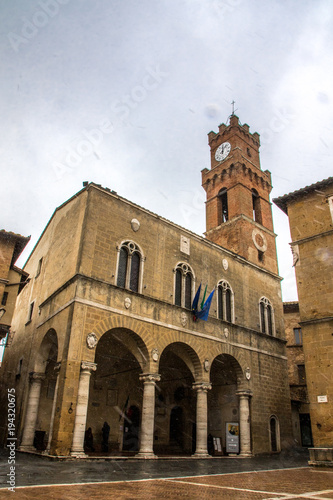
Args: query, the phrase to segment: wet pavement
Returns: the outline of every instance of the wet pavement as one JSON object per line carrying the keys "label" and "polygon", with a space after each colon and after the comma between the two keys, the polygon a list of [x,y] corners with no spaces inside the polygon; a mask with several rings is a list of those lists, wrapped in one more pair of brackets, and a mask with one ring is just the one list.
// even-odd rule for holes
{"label": "wet pavement", "polygon": [[[53,460],[41,456],[16,452],[15,473],[15,487],[23,486],[42,485],[126,481],[133,481],[149,479],[170,478],[179,478],[243,472],[247,472],[308,467],[309,452],[303,448],[289,452],[282,452],[276,455],[262,457],[242,458],[219,457],[206,459],[184,459],[176,458],[149,460],[127,459],[99,459]],[[0,471],[0,487],[7,488],[7,484],[9,469],[7,450],[1,450],[0,455],[1,466]]]}

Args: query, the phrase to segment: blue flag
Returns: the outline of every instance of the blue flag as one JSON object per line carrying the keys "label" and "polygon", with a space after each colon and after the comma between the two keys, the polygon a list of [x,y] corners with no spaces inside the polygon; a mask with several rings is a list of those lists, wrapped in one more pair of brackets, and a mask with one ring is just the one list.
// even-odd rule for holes
{"label": "blue flag", "polygon": [[196,313],[195,312],[197,311],[200,294],[201,288],[201,282],[200,284],[197,291],[192,304],[192,312]]}
{"label": "blue flag", "polygon": [[215,288],[214,288],[207,299],[201,311],[196,310],[195,312],[194,310],[194,314],[197,319],[201,319],[205,321],[207,321],[211,304],[212,299],[215,291]]}

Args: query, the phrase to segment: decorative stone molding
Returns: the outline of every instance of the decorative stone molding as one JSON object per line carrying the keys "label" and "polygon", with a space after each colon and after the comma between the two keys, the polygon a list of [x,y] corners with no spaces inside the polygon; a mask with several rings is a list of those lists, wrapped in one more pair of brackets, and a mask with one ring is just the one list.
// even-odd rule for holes
{"label": "decorative stone molding", "polygon": [[128,309],[130,308],[132,302],[130,298],[128,297],[126,297],[124,301],[125,308]]}
{"label": "decorative stone molding", "polygon": [[190,255],[190,239],[182,235],[181,234],[180,245],[180,251],[186,254],[186,255]]}
{"label": "decorative stone molding", "polygon": [[160,381],[161,379],[161,375],[156,373],[157,374],[151,374],[145,373],[147,374],[140,374],[139,376],[139,380],[144,382],[145,383],[150,383],[155,384],[155,383]]}
{"label": "decorative stone molding", "polygon": [[92,332],[87,335],[86,342],[89,349],[91,349],[95,348],[98,342],[97,336]]}
{"label": "decorative stone molding", "polygon": [[292,248],[291,249],[293,258],[293,267],[295,267],[298,263],[299,265],[299,249],[298,245],[294,245],[290,247]]}
{"label": "decorative stone molding", "polygon": [[252,230],[252,239],[255,246],[259,251],[264,252],[267,250],[267,240],[263,232],[256,228]]}
{"label": "decorative stone molding", "polygon": [[43,381],[46,377],[46,375],[45,373],[37,372],[32,372],[28,375],[30,375],[30,381],[33,382],[39,382]]}
{"label": "decorative stone molding", "polygon": [[204,368],[205,371],[208,372],[210,367],[210,363],[208,359],[205,359],[203,364]]}
{"label": "decorative stone molding", "polygon": [[229,263],[228,265],[228,261],[227,259],[223,259],[222,262],[223,269],[226,271],[228,269]]}
{"label": "decorative stone molding", "polygon": [[131,227],[134,232],[137,232],[140,228],[140,223],[137,219],[133,218],[131,221]]}
{"label": "decorative stone molding", "polygon": [[208,382],[196,382],[192,384],[192,388],[193,390],[207,392],[212,389],[212,384]]}
{"label": "decorative stone molding", "polygon": [[157,348],[153,348],[155,349],[152,349],[151,353],[153,361],[156,362],[159,360],[159,352]]}
{"label": "decorative stone molding", "polygon": [[180,316],[180,321],[183,327],[185,327],[187,324],[188,319],[187,318],[187,314],[183,311]]}
{"label": "decorative stone molding", "polygon": [[86,361],[81,361],[81,370],[92,372],[92,371],[96,371],[97,367],[97,364],[92,362]]}

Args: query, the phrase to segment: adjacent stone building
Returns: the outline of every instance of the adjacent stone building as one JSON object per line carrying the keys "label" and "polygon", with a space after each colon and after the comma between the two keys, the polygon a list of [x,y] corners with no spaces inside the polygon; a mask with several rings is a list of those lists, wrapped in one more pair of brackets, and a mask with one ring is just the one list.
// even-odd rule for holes
{"label": "adjacent stone building", "polygon": [[[89,453],[106,454],[137,453],[139,457],[150,458],[165,454],[180,454],[205,458],[206,453],[251,455],[279,451],[292,443],[290,400],[281,293],[269,196],[271,189],[270,172],[261,170],[259,159],[259,134],[250,134],[248,125],[241,125],[234,114],[228,123],[208,135],[212,154],[211,168],[202,170],[202,180],[207,196],[207,237],[199,236],[123,198],[109,189],[90,182],[55,211],[24,267],[32,280],[20,294],[13,324],[14,336],[5,357],[4,386],[15,386],[18,406],[18,437],[21,450],[42,450],[50,455],[82,457]],[[207,321],[195,319],[191,307],[200,282],[207,291],[215,290]],[[93,441],[86,432],[91,427]],[[19,365],[22,376],[16,378]]]}
{"label": "adjacent stone building", "polygon": [[290,227],[299,301],[300,323],[302,330],[303,344],[308,392],[314,449],[310,450],[311,463],[333,463],[333,304],[333,177],[326,179],[273,200],[288,215]]}
{"label": "adjacent stone building", "polygon": [[25,285],[28,274],[14,265],[31,237],[26,237],[8,231],[0,230],[0,318],[0,340],[5,338],[9,332],[15,306],[17,296]]}
{"label": "adjacent stone building", "polygon": [[299,302],[283,302],[285,332],[287,343],[288,371],[289,379],[291,401],[293,433],[295,444],[304,447],[309,447],[313,446],[311,428],[311,422],[309,410],[309,404],[306,379],[305,362],[303,348],[302,330],[300,325]]}

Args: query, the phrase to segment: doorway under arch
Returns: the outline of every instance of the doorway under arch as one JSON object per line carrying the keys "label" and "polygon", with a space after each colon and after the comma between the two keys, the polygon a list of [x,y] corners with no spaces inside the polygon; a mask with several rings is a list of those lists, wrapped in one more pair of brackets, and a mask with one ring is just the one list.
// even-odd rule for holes
{"label": "doorway under arch", "polygon": [[208,434],[213,438],[220,438],[222,447],[223,454],[226,454],[227,448],[227,428],[236,424],[239,425],[240,418],[239,411],[239,399],[237,393],[239,386],[239,382],[241,375],[241,368],[237,360],[229,354],[221,354],[214,359],[211,366],[210,377],[212,388],[208,395]]}
{"label": "doorway under arch", "polygon": [[158,455],[165,454],[180,454],[184,455],[192,453],[192,435],[196,420],[196,395],[192,388],[194,381],[194,374],[196,369],[197,357],[196,353],[187,345],[179,342],[171,344],[163,351],[160,360],[159,372],[161,376],[161,380],[158,385],[158,390],[156,399],[154,447],[155,451]]}
{"label": "doorway under arch", "polygon": [[[115,455],[122,453],[137,452],[139,447],[143,389],[139,377],[143,370],[148,356],[146,346],[140,337],[132,331],[120,328],[107,331],[99,341],[96,348],[95,361],[97,368],[91,375],[86,428],[91,427],[93,435],[95,453],[101,453]],[[105,421],[110,428],[107,444],[103,438],[102,429]]]}

